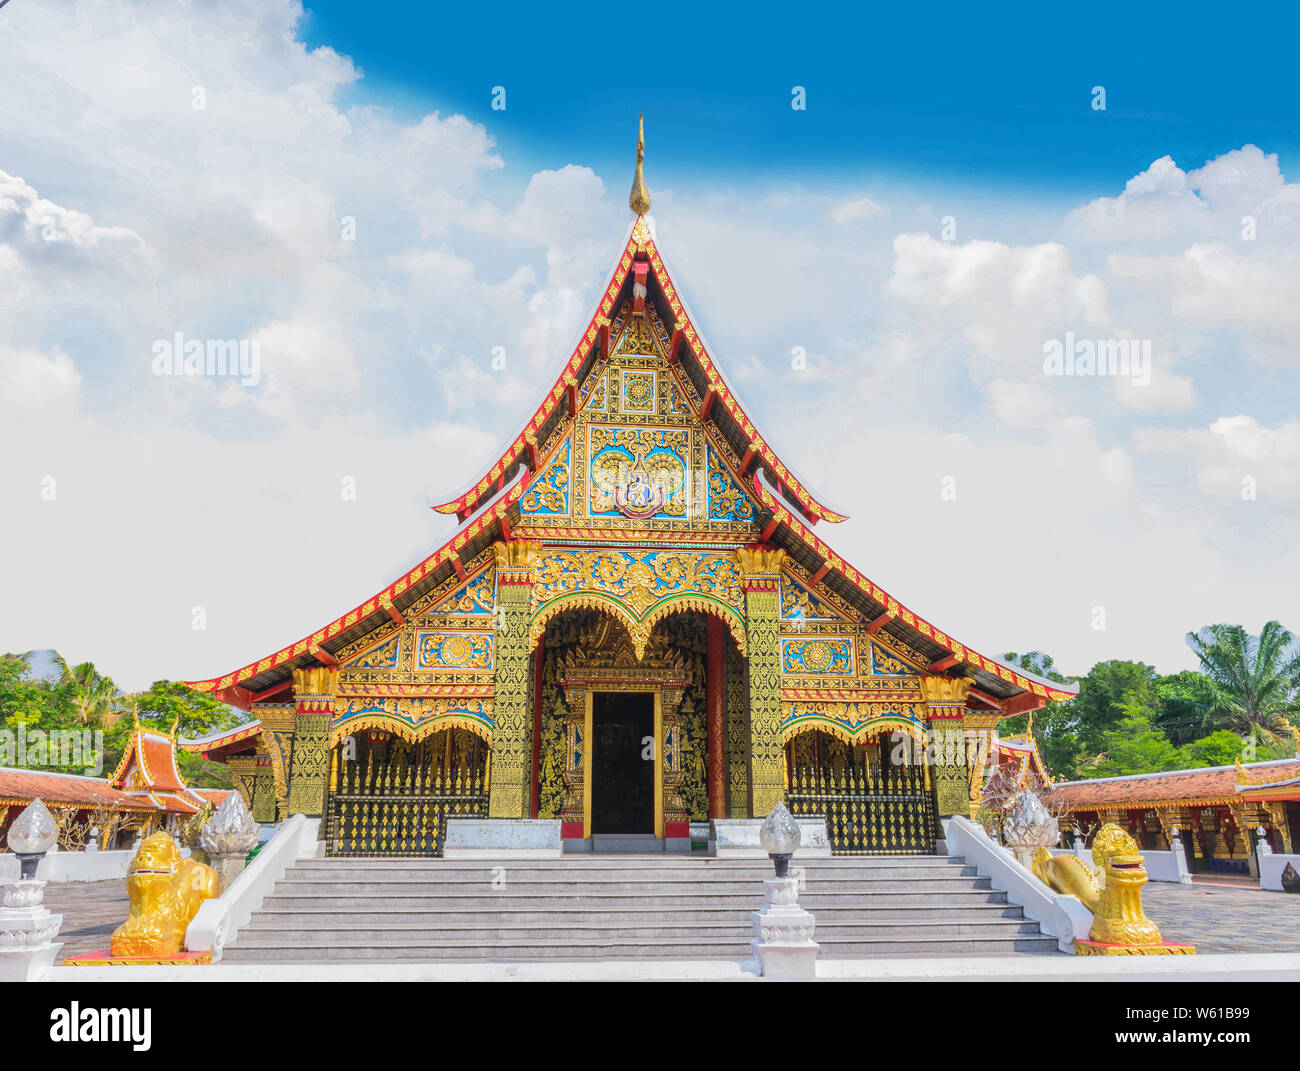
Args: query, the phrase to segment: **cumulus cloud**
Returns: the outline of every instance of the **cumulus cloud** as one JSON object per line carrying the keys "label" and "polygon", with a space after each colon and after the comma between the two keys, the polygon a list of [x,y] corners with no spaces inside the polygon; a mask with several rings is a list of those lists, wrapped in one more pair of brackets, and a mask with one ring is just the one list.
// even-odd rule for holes
{"label": "cumulus cloud", "polygon": [[1238,414],[1216,419],[1206,428],[1180,430],[1140,428],[1134,439],[1136,449],[1175,458],[1194,473],[1197,487],[1207,495],[1221,501],[1260,501],[1300,506],[1300,481],[1296,475],[1300,468],[1300,422],[1289,421],[1277,427],[1267,427],[1251,416]]}

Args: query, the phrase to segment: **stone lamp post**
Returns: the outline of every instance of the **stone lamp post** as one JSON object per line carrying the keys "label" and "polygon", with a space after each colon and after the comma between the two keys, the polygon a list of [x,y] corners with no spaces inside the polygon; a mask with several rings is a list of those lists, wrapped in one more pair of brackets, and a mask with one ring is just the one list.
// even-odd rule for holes
{"label": "stone lamp post", "polygon": [[758,971],[764,977],[779,979],[810,979],[816,977],[816,958],[820,947],[813,941],[815,919],[797,904],[798,879],[788,876],[788,862],[800,844],[800,828],[782,801],[778,803],[760,827],[760,844],[773,860],[775,876],[764,880],[765,894],[763,909],[751,913],[755,937],[750,941]]}
{"label": "stone lamp post", "polygon": [[53,943],[63,918],[43,907],[43,890],[46,883],[35,878],[39,862],[56,843],[58,827],[43,802],[36,798],[22,813],[8,831],[7,844],[20,861],[20,877],[17,882],[4,886],[3,904],[0,908],[0,981],[34,981],[50,966],[63,945]]}
{"label": "stone lamp post", "polygon": [[1003,823],[1003,839],[1021,865],[1032,872],[1034,856],[1040,847],[1053,847],[1059,842],[1060,835],[1058,822],[1048,811],[1036,793],[1026,787],[1018,796]]}
{"label": "stone lamp post", "polygon": [[200,833],[200,844],[207,853],[219,880],[219,895],[225,892],[244,870],[247,854],[258,844],[259,827],[252,817],[239,792],[232,790]]}

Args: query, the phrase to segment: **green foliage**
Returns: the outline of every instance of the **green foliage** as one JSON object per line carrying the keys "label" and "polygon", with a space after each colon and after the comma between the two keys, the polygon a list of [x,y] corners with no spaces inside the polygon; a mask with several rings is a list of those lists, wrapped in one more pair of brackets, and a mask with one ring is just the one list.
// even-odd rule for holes
{"label": "green foliage", "polygon": [[1198,656],[1209,684],[1208,695],[1210,711],[1220,724],[1275,748],[1284,744],[1300,711],[1300,657],[1293,635],[1277,621],[1268,621],[1258,637],[1251,635],[1240,625],[1215,624],[1187,635],[1188,644]]}
{"label": "green foliage", "polygon": [[1192,742],[1182,749],[1185,759],[1186,768],[1224,766],[1230,765],[1241,755],[1243,742],[1236,734],[1226,730],[1217,730],[1207,736]]}
{"label": "green foliage", "polygon": [[[1239,755],[1249,762],[1292,756],[1295,752],[1287,722],[1299,723],[1297,690],[1300,666],[1286,651],[1293,643],[1290,633],[1271,621],[1257,639],[1235,626],[1210,626],[1196,637],[1205,672],[1185,671],[1161,677],[1145,663],[1115,660],[1098,663],[1079,681],[1079,696],[1069,703],[1048,703],[1034,714],[1034,730],[1045,765],[1053,775],[1073,779],[1231,764]],[[1062,682],[1050,657],[1038,651],[1022,656],[1009,652],[1006,661],[1036,674]],[[1003,721],[1003,733],[1023,732],[1027,718],[1023,715]]]}
{"label": "green foliage", "polygon": [[1162,677],[1158,681],[1156,687],[1159,704],[1157,723],[1175,745],[1184,745],[1216,730],[1212,713],[1213,693],[1213,682],[1202,673],[1189,670]]}
{"label": "green foliage", "polygon": [[242,713],[177,681],[158,680],[148,690],[127,696],[125,702],[129,706],[135,708],[142,724],[169,732],[175,722],[180,737],[196,738],[221,729],[233,728],[243,720]]}
{"label": "green foliage", "polygon": [[[30,653],[0,655],[0,726],[13,730],[21,723],[31,730],[103,729],[103,775],[108,777],[122,759],[134,722],[124,711],[137,706],[141,723],[167,732],[178,722],[178,735],[192,737],[240,724],[241,713],[175,681],[155,681],[148,691],[121,697],[111,679],[99,673],[91,662],[72,666],[56,653],[54,661],[59,670],[59,679],[51,681],[31,677]],[[232,779],[227,765],[211,762],[177,748],[177,762],[185,783],[197,787],[229,787]],[[61,768],[53,764],[41,768]]]}
{"label": "green foliage", "polygon": [[1088,776],[1107,777],[1178,769],[1184,756],[1154,723],[1154,710],[1146,705],[1138,692],[1130,692],[1121,700],[1118,721],[1100,734],[1100,753],[1086,764]]}

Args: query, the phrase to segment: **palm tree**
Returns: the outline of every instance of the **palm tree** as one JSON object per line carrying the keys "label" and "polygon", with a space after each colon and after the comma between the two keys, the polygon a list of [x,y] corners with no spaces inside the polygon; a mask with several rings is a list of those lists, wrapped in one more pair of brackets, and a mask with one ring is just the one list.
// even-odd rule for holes
{"label": "palm tree", "polygon": [[73,703],[77,711],[77,721],[84,726],[102,727],[107,723],[119,690],[111,678],[101,675],[89,661],[71,667],[63,656],[56,653],[54,658],[60,673],[60,683],[71,686]]}
{"label": "palm tree", "polygon": [[1242,626],[1219,624],[1205,627],[1198,633],[1188,633],[1187,640],[1211,682],[1211,710],[1235,731],[1275,746],[1290,736],[1291,716],[1300,713],[1300,654],[1293,650],[1294,636],[1277,621],[1268,621],[1258,637],[1248,634]]}

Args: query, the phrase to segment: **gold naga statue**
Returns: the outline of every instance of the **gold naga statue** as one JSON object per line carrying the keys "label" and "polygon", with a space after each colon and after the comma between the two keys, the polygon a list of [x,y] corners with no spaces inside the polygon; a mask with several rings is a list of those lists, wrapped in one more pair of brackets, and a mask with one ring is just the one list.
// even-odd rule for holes
{"label": "gold naga statue", "polygon": [[1096,869],[1092,869],[1071,853],[1053,856],[1047,847],[1040,847],[1033,860],[1033,874],[1058,893],[1075,895],[1095,917],[1089,932],[1091,940],[1100,944],[1128,946],[1157,946],[1165,944],[1157,925],[1144,915],[1140,890],[1148,879],[1137,843],[1129,833],[1113,822],[1106,822],[1094,838],[1092,853]]}
{"label": "gold naga statue", "polygon": [[130,906],[128,918],[111,936],[110,950],[113,957],[136,958],[172,956],[183,950],[186,930],[204,901],[218,895],[218,878],[212,868],[181,856],[180,848],[168,833],[160,831],[145,839],[130,865],[126,882]]}

